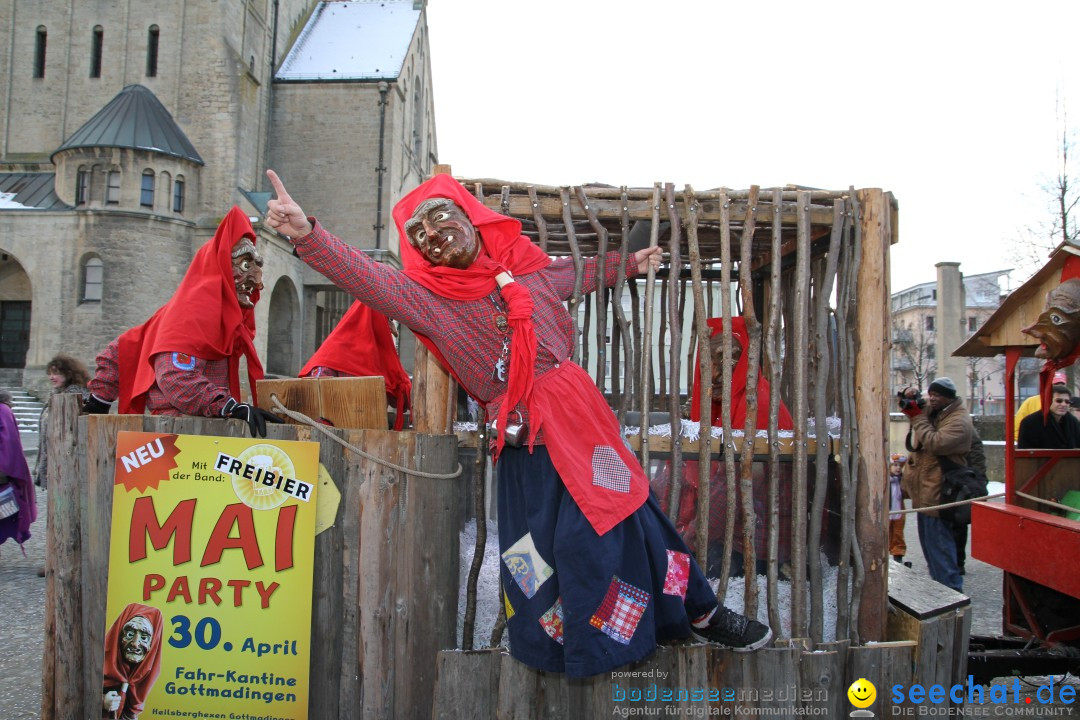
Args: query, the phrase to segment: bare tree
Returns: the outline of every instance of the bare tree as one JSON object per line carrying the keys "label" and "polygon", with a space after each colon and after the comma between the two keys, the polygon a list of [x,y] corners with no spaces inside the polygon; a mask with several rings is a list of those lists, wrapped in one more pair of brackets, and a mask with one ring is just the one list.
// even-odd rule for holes
{"label": "bare tree", "polygon": [[896,368],[909,384],[922,389],[936,371],[936,331],[927,329],[923,318],[916,322],[905,325],[899,320],[893,321],[893,345],[899,356]]}
{"label": "bare tree", "polygon": [[[981,402],[983,398],[980,387],[980,382],[990,377],[988,374],[984,375],[984,368],[989,358],[973,356],[965,358],[968,369],[968,374],[969,396],[968,411],[972,414],[976,414],[976,403],[977,399]],[[985,415],[985,405],[979,405],[982,409],[981,414]]]}
{"label": "bare tree", "polygon": [[1057,161],[1056,174],[1040,185],[1040,193],[1045,200],[1048,212],[1046,216],[1017,231],[1017,242],[1013,244],[1012,257],[1019,267],[1036,268],[1044,264],[1049,254],[1063,242],[1076,242],[1080,236],[1080,224],[1076,216],[1077,206],[1080,201],[1080,182],[1075,182],[1076,171],[1070,163],[1075,144],[1076,131],[1068,125],[1066,105],[1059,95],[1056,102],[1056,117],[1060,134],[1057,140]]}

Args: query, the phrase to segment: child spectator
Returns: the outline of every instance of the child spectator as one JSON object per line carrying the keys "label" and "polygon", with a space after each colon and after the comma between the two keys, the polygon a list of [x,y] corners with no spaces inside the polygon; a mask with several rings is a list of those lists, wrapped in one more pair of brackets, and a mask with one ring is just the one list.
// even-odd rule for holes
{"label": "child spectator", "polygon": [[[890,458],[889,473],[890,499],[889,538],[890,553],[895,561],[902,562],[907,549],[904,537],[905,515],[898,511],[904,510],[903,496],[901,484],[903,466],[907,458],[901,454],[892,454]],[[911,562],[903,563],[910,568]]]}

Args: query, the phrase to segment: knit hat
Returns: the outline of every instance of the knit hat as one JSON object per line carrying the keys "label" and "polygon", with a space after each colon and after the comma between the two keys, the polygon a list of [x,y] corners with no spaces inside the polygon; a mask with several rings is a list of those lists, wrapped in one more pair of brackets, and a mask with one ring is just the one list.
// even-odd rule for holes
{"label": "knit hat", "polygon": [[895,453],[890,456],[890,464],[904,464],[907,459],[905,455],[899,453]]}
{"label": "knit hat", "polygon": [[950,379],[946,377],[941,377],[934,380],[930,385],[928,390],[949,398],[955,398],[957,394],[955,383]]}

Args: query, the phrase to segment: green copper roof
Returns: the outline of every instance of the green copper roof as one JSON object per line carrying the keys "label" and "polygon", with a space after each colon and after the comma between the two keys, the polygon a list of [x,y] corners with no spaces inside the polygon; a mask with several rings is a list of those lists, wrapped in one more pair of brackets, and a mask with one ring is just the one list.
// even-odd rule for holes
{"label": "green copper roof", "polygon": [[113,147],[151,151],[189,160],[200,165],[205,164],[192,144],[167,110],[150,90],[142,85],[128,85],[111,101],[64,142],[56,152],[81,147]]}

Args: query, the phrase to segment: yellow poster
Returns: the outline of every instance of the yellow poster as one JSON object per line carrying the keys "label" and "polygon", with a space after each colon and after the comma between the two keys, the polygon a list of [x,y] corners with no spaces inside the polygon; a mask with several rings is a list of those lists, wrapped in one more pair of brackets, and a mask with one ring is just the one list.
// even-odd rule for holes
{"label": "yellow poster", "polygon": [[101,716],[105,718],[274,718],[278,720],[307,719],[316,488],[318,484],[318,443],[136,432],[118,433],[113,503]]}

